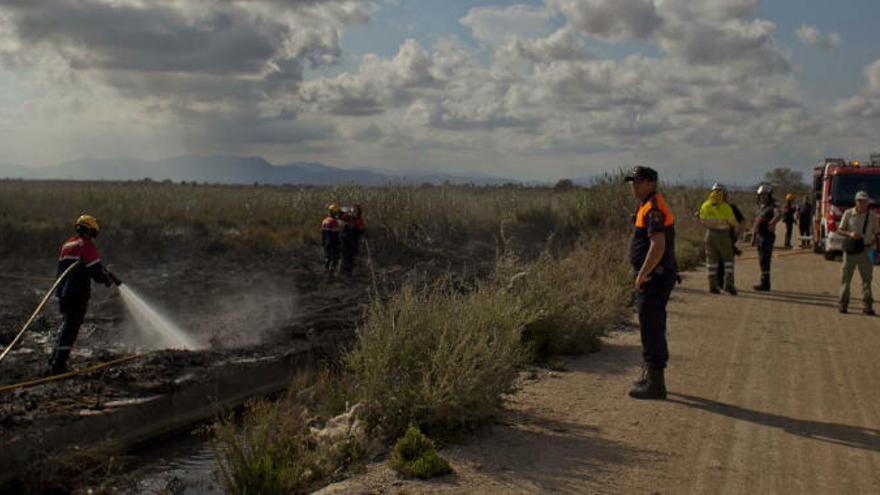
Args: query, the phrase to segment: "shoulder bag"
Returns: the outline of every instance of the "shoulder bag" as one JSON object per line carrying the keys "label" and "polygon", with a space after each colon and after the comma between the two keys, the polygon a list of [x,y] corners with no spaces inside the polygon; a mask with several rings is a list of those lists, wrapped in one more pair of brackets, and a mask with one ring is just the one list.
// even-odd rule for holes
{"label": "shoulder bag", "polygon": [[866,212],[866,217],[863,226],[862,233],[862,237],[856,239],[849,237],[844,238],[843,243],[843,250],[848,254],[858,254],[864,252],[865,248],[864,235],[865,235],[868,221],[871,214],[870,211]]}

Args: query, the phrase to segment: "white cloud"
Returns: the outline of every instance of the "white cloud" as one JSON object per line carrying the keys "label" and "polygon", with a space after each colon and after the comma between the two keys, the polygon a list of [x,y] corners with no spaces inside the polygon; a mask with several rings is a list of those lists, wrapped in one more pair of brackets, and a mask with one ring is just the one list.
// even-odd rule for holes
{"label": "white cloud", "polygon": [[830,32],[827,36],[822,34],[818,28],[804,24],[799,27],[796,31],[796,36],[802,43],[820,48],[826,51],[832,51],[838,48],[842,40],[840,34],[836,32]]}
{"label": "white cloud", "polygon": [[864,68],[865,81],[859,93],[839,102],[834,108],[834,112],[841,122],[846,123],[846,127],[857,133],[864,133],[872,136],[876,139],[876,134],[877,125],[880,125],[880,58]]}
{"label": "white cloud", "polygon": [[[148,152],[246,152],[348,165],[469,166],[482,171],[529,176],[588,175],[635,159],[672,165],[699,159],[705,167],[731,170],[742,157],[776,156],[780,149],[809,150],[832,132],[805,109],[788,55],[776,42],[776,24],[760,17],[759,0],[546,0],[545,6],[474,7],[460,19],[478,45],[442,35],[430,44],[407,38],[393,54],[364,54],[355,69],[307,79],[305,68],[327,68],[343,58],[342,30],[377,13],[381,3],[345,1],[228,0],[221,2],[173,0],[60,0],[62,11],[46,10],[42,3],[17,2],[15,8],[0,7],[0,60],[20,78],[34,83],[27,106],[0,106],[0,130],[6,151],[19,142],[64,141],[68,154]],[[853,115],[853,127],[836,129],[865,140],[880,118],[880,61],[866,68],[864,88],[835,107],[834,116]],[[652,47],[646,54],[602,59],[603,43],[599,41]],[[124,136],[127,130],[150,129],[152,146]],[[119,22],[97,32],[91,23],[112,18]],[[817,32],[819,42],[838,44],[840,39]],[[81,124],[64,139],[55,138],[76,123]],[[132,33],[151,42],[144,47],[133,41]]]}
{"label": "white cloud", "polygon": [[470,9],[466,15],[460,19],[461,24],[471,29],[473,36],[480,41],[491,44],[500,44],[518,38],[530,39],[545,36],[551,31],[550,22],[553,14],[549,9],[532,7],[524,5],[513,5],[504,7],[478,7]]}
{"label": "white cloud", "polygon": [[[134,124],[138,120],[185,130],[178,140],[196,146],[226,146],[233,152],[262,143],[280,141],[299,142],[334,138],[333,125],[298,121],[295,112],[284,104],[285,98],[299,89],[306,68],[334,65],[341,56],[340,36],[345,26],[366,22],[368,7],[356,1],[280,0],[229,0],[221,2],[189,2],[181,0],[60,0],[53,2],[8,2],[0,7],[0,60],[6,68],[29,75],[33,83],[52,87],[52,91],[34,97],[42,107],[59,107],[66,98],[77,98],[89,112],[79,121],[85,130],[90,119],[97,137],[90,142],[100,141],[99,128],[134,126],[130,132],[147,134]],[[103,146],[107,153],[125,153],[131,148],[118,146],[118,141],[106,139]],[[55,128],[51,122],[41,121],[46,129]]]}
{"label": "white cloud", "polygon": [[608,41],[620,41],[628,39],[650,39],[663,23],[652,0],[548,0],[547,4],[565,15],[572,24],[591,36]]}

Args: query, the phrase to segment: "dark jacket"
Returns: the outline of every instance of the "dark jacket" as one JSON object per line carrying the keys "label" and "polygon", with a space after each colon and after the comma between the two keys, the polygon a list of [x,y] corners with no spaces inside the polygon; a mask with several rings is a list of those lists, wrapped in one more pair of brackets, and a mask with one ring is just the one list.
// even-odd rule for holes
{"label": "dark jacket", "polygon": [[91,291],[91,280],[107,285],[111,282],[102,264],[97,249],[91,240],[76,234],[67,240],[62,246],[58,263],[57,277],[61,275],[73,263],[79,262],[79,265],[72,270],[56,289],[56,297],[70,302],[86,302],[90,299]]}

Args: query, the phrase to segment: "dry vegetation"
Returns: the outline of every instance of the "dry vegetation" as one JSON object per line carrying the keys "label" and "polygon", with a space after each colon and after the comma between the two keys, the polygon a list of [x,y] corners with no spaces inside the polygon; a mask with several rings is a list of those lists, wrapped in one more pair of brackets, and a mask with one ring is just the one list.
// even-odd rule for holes
{"label": "dry vegetation", "polygon": [[[54,256],[58,241],[68,234],[73,217],[88,210],[103,222],[102,249],[112,257],[144,255],[157,262],[170,253],[221,256],[233,261],[238,256],[286,256],[318,246],[318,225],[327,202],[364,204],[372,249],[377,263],[433,258],[459,263],[479,258],[495,268],[466,280],[447,276],[376,297],[358,333],[358,341],[335,373],[326,373],[295,389],[311,395],[309,402],[296,395],[282,401],[252,403],[240,422],[227,417],[216,424],[216,442],[222,483],[233,493],[301,492],[344,471],[366,453],[363,443],[376,440],[387,446],[413,425],[432,435],[445,435],[487,423],[498,413],[524,364],[544,361],[556,355],[581,353],[597,349],[602,335],[626,318],[632,277],[626,259],[630,217],[635,205],[627,186],[613,177],[592,187],[558,191],[548,188],[496,187],[419,187],[411,186],[314,188],[205,186],[150,183],[44,183],[0,182],[0,226],[5,233],[0,252],[5,258]],[[670,187],[665,194],[677,216],[679,262],[685,268],[695,265],[702,251],[702,230],[693,215],[706,195],[704,191]],[[358,442],[346,435],[328,444],[319,442],[313,427],[325,424],[353,403],[358,403]]]}

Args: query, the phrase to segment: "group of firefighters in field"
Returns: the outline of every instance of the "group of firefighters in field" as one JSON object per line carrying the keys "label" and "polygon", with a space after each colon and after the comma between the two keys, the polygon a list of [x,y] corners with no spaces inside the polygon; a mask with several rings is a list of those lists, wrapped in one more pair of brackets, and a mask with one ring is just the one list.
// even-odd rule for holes
{"label": "group of firefighters in field", "polygon": [[[83,214],[74,223],[74,234],[62,244],[58,262],[57,273],[59,280],[55,293],[62,318],[62,324],[49,360],[49,372],[54,375],[66,372],[68,360],[87,311],[91,293],[91,280],[108,286],[121,285],[121,281],[104,267],[94,241],[101,231],[97,219],[91,215]],[[367,231],[361,206],[343,207],[333,204],[328,207],[328,215],[321,223],[321,241],[324,253],[324,267],[328,278],[332,278],[341,267],[342,274],[353,275],[362,239]]]}
{"label": "group of firefighters in field", "polygon": [[[657,187],[658,173],[649,167],[636,166],[624,176],[640,203],[633,217],[630,259],[634,274],[636,301],[643,352],[643,372],[628,394],[636,399],[666,399],[664,372],[669,357],[666,336],[666,304],[679,277],[675,251],[675,217]],[[91,279],[108,286],[122,283],[103,267],[93,240],[99,233],[97,219],[84,214],[75,221],[75,235],[63,243],[58,265],[59,276],[71,269],[56,290],[63,319],[62,327],[50,360],[51,373],[65,372],[68,358],[88,307]],[[721,184],[715,184],[699,211],[700,222],[707,228],[705,242],[710,292],[736,294],[734,260],[738,252],[736,243],[744,228],[744,217],[736,206],[729,202],[728,192]],[[789,247],[795,221],[800,225],[801,247],[808,247],[813,212],[807,198],[797,207],[792,194],[787,195],[783,208],[776,203],[771,186],[761,185],[757,190],[757,207],[751,240],[759,255],[760,282],[753,288],[757,291],[770,291],[770,268],[775,240],[776,225],[781,221],[786,225],[785,247]],[[844,213],[837,232],[846,238],[839,311],[846,313],[849,301],[849,284],[856,268],[862,276],[865,314],[873,315],[871,289],[872,263],[866,250],[875,245],[880,234],[880,222],[869,210],[870,197],[861,190],[855,195],[856,206]],[[330,280],[339,272],[352,275],[366,227],[361,206],[342,207],[332,203],[320,226],[325,272]]]}
{"label": "group of firefighters in field", "polygon": [[329,280],[335,276],[339,267],[341,258],[341,272],[348,276],[352,275],[360,248],[361,240],[366,231],[366,225],[363,216],[362,206],[358,205],[351,207],[341,207],[336,204],[330,204],[328,208],[328,213],[321,223],[321,237],[324,254],[324,267]]}

